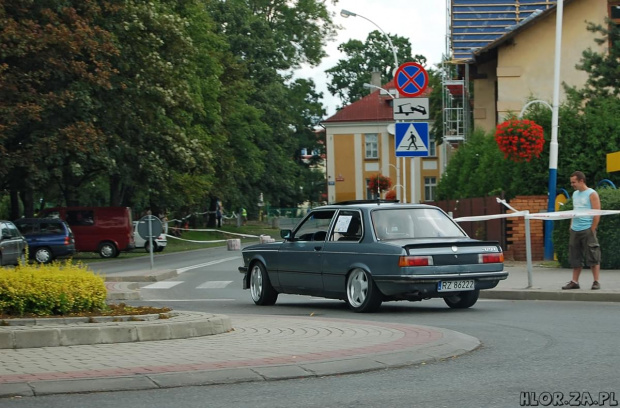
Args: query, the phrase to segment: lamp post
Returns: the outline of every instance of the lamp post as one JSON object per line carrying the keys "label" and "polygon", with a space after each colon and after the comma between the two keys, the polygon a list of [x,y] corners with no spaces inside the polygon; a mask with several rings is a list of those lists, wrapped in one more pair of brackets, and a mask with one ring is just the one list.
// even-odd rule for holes
{"label": "lamp post", "polygon": [[[373,21],[363,16],[347,10],[341,9],[340,15],[344,18],[353,17],[359,17],[366,20],[376,26],[384,36],[387,40],[391,48],[393,55],[395,63],[393,73],[393,77],[399,66],[398,61],[397,52],[390,38],[384,30],[378,25]],[[400,184],[400,161],[398,157],[396,157],[397,184]],[[394,100],[394,97],[386,90],[380,87],[369,84],[362,85],[367,88],[375,88],[382,89],[387,92]],[[406,203],[406,191],[403,186],[403,194]],[[398,92],[395,97],[398,98]]]}
{"label": "lamp post", "polygon": [[[549,171],[548,192],[548,212],[555,212],[555,201],[557,181],[558,145],[559,100],[560,78],[561,54],[562,25],[563,15],[563,6],[564,0],[557,0],[556,21],[555,46],[554,76],[552,118],[552,132],[550,146]],[[547,221],[545,225],[545,235],[544,256],[545,260],[552,260],[554,252],[553,245],[551,237],[553,232],[553,221]]]}

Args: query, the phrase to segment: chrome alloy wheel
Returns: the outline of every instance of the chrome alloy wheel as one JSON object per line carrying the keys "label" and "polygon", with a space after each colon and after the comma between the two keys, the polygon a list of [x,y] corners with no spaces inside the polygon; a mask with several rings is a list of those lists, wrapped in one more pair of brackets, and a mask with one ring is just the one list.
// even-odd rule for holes
{"label": "chrome alloy wheel", "polygon": [[263,292],[263,277],[261,269],[258,264],[255,264],[252,269],[250,275],[250,286],[251,296],[254,302],[258,302],[260,299]]}
{"label": "chrome alloy wheel", "polygon": [[357,269],[352,272],[347,281],[347,297],[350,305],[355,308],[361,307],[364,303],[368,295],[369,285],[369,281],[367,276],[365,272],[361,269]]}

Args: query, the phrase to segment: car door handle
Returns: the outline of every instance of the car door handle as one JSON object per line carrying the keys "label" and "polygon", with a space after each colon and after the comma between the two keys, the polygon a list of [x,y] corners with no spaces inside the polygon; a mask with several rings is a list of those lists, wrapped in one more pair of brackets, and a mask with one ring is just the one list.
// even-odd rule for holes
{"label": "car door handle", "polygon": [[316,251],[320,251],[322,250],[322,246],[315,246],[314,249]]}

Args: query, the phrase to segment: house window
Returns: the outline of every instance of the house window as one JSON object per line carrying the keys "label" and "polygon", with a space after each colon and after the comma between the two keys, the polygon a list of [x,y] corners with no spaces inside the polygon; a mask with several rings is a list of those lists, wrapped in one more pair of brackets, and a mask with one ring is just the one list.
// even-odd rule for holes
{"label": "house window", "polygon": [[375,189],[374,191],[369,188],[369,185],[370,179],[366,179],[366,199],[371,200],[377,199],[378,197],[377,191]]}
{"label": "house window", "polygon": [[429,140],[429,157],[436,157],[436,144],[434,140]]}
{"label": "house window", "polygon": [[378,136],[375,132],[374,134],[365,134],[365,155],[366,159],[378,159]]}
{"label": "house window", "polygon": [[609,18],[616,24],[620,24],[620,1],[615,1],[613,2],[609,2],[609,8],[608,12],[609,14]]}
{"label": "house window", "polygon": [[437,186],[436,177],[425,177],[424,180],[424,193],[425,201],[433,201],[435,200],[436,188]]}

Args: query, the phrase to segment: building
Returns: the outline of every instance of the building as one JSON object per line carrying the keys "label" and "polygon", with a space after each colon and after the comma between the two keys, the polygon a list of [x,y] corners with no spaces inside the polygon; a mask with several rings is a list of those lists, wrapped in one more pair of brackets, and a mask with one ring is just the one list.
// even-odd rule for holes
{"label": "building", "polygon": [[[460,71],[473,87],[472,113],[474,126],[490,132],[510,114],[518,115],[524,106],[531,100],[541,100],[551,104],[553,99],[557,3],[553,0],[533,0],[489,1],[483,6],[476,0],[452,0],[451,35],[453,62],[461,65]],[[620,18],[620,0],[564,0],[562,30],[561,65],[560,76],[561,82],[570,86],[582,86],[588,77],[586,73],[575,68],[587,48],[597,52],[605,52],[607,44],[596,45],[595,41],[596,35],[586,30],[588,22],[604,24],[606,17]],[[564,100],[564,90],[561,86],[560,101]],[[471,46],[469,54],[463,51]]]}
{"label": "building", "polygon": [[[379,174],[390,177],[397,197],[402,202],[420,202],[435,200],[435,191],[443,166],[442,157],[433,140],[429,140],[429,157],[419,158],[396,158],[395,149],[393,99],[397,92],[393,82],[380,86],[375,75],[372,86],[379,88],[365,97],[341,109],[335,114],[322,122],[326,132],[328,203],[358,199],[369,199],[377,197],[375,192],[369,190],[368,185],[370,177]],[[429,88],[420,97],[427,97],[431,94]]]}

